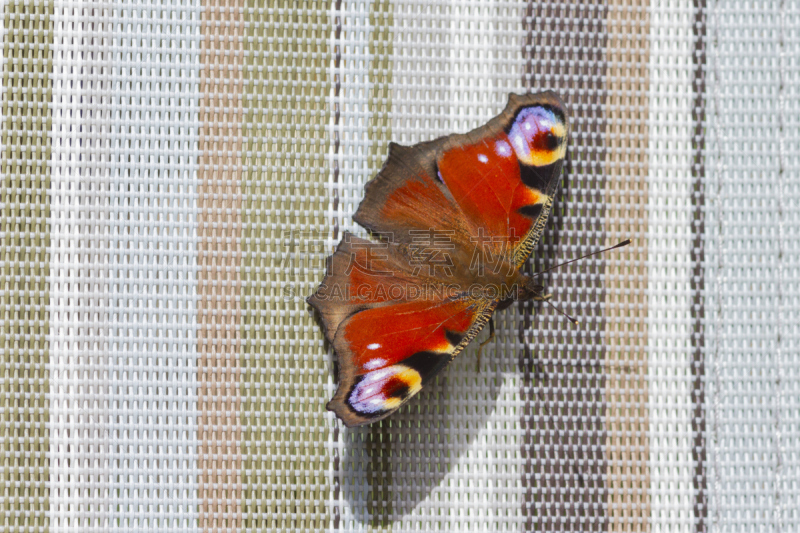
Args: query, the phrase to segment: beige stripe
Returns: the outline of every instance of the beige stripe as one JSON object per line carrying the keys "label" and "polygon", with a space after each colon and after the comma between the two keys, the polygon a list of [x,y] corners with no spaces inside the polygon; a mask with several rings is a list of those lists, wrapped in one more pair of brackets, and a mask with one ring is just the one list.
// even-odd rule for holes
{"label": "beige stripe", "polygon": [[649,531],[650,506],[649,493],[647,396],[647,306],[646,289],[647,231],[647,136],[649,73],[649,27],[648,2],[640,0],[610,0],[607,22],[608,86],[605,172],[607,176],[605,230],[610,243],[630,237],[634,243],[616,255],[606,256],[606,341],[607,351],[606,410],[608,478],[608,531]]}
{"label": "beige stripe", "polygon": [[198,353],[198,409],[199,525],[205,531],[227,531],[241,527],[241,441],[239,368],[241,311],[240,304],[241,225],[242,131],[242,70],[243,56],[241,36],[243,32],[241,0],[211,0],[203,11],[201,29],[203,37],[201,53],[200,150],[198,177],[198,266]]}

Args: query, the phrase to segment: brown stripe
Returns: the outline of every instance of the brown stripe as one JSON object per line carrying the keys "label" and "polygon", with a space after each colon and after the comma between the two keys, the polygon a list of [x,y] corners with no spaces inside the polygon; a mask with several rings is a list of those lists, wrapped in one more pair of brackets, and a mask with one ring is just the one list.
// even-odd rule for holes
{"label": "brown stripe", "polygon": [[[556,303],[572,314],[580,313],[582,327],[575,329],[548,308],[538,307],[534,316],[531,303],[521,304],[524,329],[520,331],[520,341],[526,345],[520,360],[524,404],[521,423],[526,432],[521,450],[526,465],[522,480],[526,490],[523,506],[527,530],[561,530],[567,525],[579,531],[600,531],[606,529],[605,503],[604,408],[602,397],[605,386],[601,363],[605,357],[603,346],[595,340],[604,328],[600,306],[581,307],[588,294],[602,301],[603,291],[598,261],[589,261],[563,268],[544,280]],[[603,87],[606,6],[604,0],[591,0],[568,5],[557,3],[542,4],[531,2],[527,13],[528,31],[524,53],[529,62],[523,83],[529,90],[554,89],[561,94],[568,106],[572,129],[569,160],[550,222],[534,255],[535,271],[543,270],[554,261],[571,257],[591,246],[601,244],[584,221],[603,221],[605,208],[598,200],[597,189],[603,187],[603,178],[595,161],[602,150],[605,130]],[[586,275],[578,290],[567,290],[568,283],[551,284],[555,275],[560,280],[578,280],[580,274]],[[526,330],[537,347],[537,361],[532,361],[525,338]],[[540,366],[543,371],[537,384],[532,382],[530,374]],[[573,235],[584,236],[579,243]]]}
{"label": "brown stripe", "polygon": [[692,377],[693,393],[693,408],[692,427],[693,441],[692,456],[694,467],[693,477],[695,529],[698,533],[707,531],[708,506],[707,491],[705,438],[706,429],[705,412],[705,390],[704,386],[705,366],[704,352],[705,348],[705,322],[704,293],[705,289],[704,246],[705,223],[703,209],[705,205],[705,140],[704,133],[706,117],[704,103],[706,88],[705,80],[706,52],[706,0],[694,0],[693,5],[695,12],[693,29],[694,35],[694,59],[693,82],[694,101],[692,119],[694,123],[692,176],[694,182],[692,202],[694,207],[692,260],[693,264],[692,293],[692,312],[694,323],[692,340],[693,352]]}
{"label": "brown stripe", "polygon": [[650,499],[648,419],[647,344],[647,208],[649,77],[649,0],[609,0],[607,77],[608,82],[605,166],[605,196],[606,206],[605,231],[610,244],[630,237],[633,245],[606,257],[605,342],[607,352],[606,411],[608,475],[608,527],[611,532],[633,527],[638,531],[649,531]]}
{"label": "brown stripe", "polygon": [[241,441],[239,367],[241,336],[240,281],[241,247],[242,111],[242,73],[243,53],[240,38],[244,32],[240,13],[244,3],[240,0],[209,0],[202,13],[201,82],[198,188],[198,290],[199,294],[198,309],[198,400],[199,520],[202,531],[228,531],[240,528],[242,522],[241,493]]}

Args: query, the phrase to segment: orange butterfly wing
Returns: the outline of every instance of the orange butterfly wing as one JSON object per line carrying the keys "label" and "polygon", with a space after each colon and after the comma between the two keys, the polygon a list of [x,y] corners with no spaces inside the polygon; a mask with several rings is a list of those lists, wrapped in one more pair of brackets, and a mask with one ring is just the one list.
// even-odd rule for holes
{"label": "orange butterfly wing", "polygon": [[327,340],[332,344],[339,358],[339,385],[335,396],[328,405],[349,427],[375,421],[387,416],[408,400],[471,341],[490,317],[497,303],[470,297],[455,286],[446,286],[436,279],[414,271],[397,245],[368,241],[346,233],[337,250],[329,260],[328,273],[317,291],[308,301],[321,315]]}
{"label": "orange butterfly wing", "polygon": [[471,256],[478,243],[476,236],[482,235],[498,248],[510,247],[514,265],[518,267],[526,260],[541,234],[559,184],[568,136],[568,123],[563,103],[554,92],[546,92],[521,96],[512,94],[504,111],[485,125],[469,133],[452,135],[410,147],[391,144],[388,158],[382,170],[365,187],[365,196],[353,219],[371,232],[391,235],[396,242],[412,242],[413,231],[446,228],[455,232],[453,239],[464,256]]}
{"label": "orange butterfly wing", "polygon": [[[505,111],[482,127],[464,135],[454,135],[408,147],[391,144],[387,161],[377,176],[365,186],[365,196],[353,220],[384,239],[376,243],[347,234],[330,260],[327,277],[308,302],[319,311],[327,337],[340,359],[338,390],[328,406],[349,426],[373,422],[391,414],[416,393],[478,334],[500,302],[496,299],[471,295],[470,287],[479,278],[473,260],[477,248],[490,245],[494,257],[498,257],[513,270],[512,274],[483,282],[520,282],[519,267],[527,258],[543,230],[560,178],[569,127],[561,100],[552,92],[521,96],[511,95]],[[451,270],[436,272],[436,265],[423,265],[412,255],[415,238],[427,231],[445,231],[451,244]]]}

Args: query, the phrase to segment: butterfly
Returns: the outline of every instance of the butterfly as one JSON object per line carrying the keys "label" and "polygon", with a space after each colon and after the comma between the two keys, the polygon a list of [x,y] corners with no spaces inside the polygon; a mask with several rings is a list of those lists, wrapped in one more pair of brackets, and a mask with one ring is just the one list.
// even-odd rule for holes
{"label": "butterfly", "polygon": [[465,134],[454,134],[411,146],[389,145],[388,158],[376,176],[365,185],[365,195],[353,218],[376,238],[370,241],[345,232],[333,255],[328,258],[326,274],[317,291],[306,300],[320,315],[325,336],[339,358],[338,389],[327,407],[350,427],[379,421],[397,410],[426,385],[475,338],[490,320],[494,311],[526,299],[546,299],[541,286],[520,270],[543,232],[560,180],[569,131],[564,103],[555,93],[510,95],[505,109],[485,125]]}

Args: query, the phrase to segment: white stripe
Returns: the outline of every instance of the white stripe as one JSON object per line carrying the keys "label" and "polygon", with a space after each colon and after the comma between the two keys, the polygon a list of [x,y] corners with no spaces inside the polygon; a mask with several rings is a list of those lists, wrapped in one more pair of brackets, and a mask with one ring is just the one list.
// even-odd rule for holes
{"label": "white stripe", "polygon": [[108,130],[110,87],[106,77],[110,74],[109,56],[102,46],[107,40],[106,12],[102,9],[90,10],[92,2],[70,2],[56,1],[54,13],[52,128],[51,133],[51,213],[49,329],[50,358],[48,366],[50,382],[49,516],[51,531],[103,531],[107,529],[109,480],[108,383],[108,293],[109,288],[108,225]]}
{"label": "white stripe", "polygon": [[[394,515],[404,517],[398,526],[404,529],[444,527],[461,530],[465,526],[493,532],[521,509],[518,464],[506,467],[507,458],[517,457],[520,444],[517,357],[514,350],[496,354],[489,348],[479,377],[489,385],[475,390],[475,347],[459,357],[437,385],[422,391],[416,405],[425,405],[426,415],[409,414],[407,408],[392,416],[407,428],[417,428],[425,435],[410,434],[392,446],[391,476],[395,487],[416,485],[421,491],[390,490]],[[483,0],[459,3],[393,2],[394,31],[385,34],[393,43],[391,70],[391,140],[405,145],[480,126],[505,106],[508,92],[522,92],[524,28],[522,24],[525,5]],[[371,59],[379,51],[368,48],[375,29],[369,25],[370,3],[343,2],[342,62],[340,175],[339,182],[341,229],[365,234],[351,219],[363,195],[363,187],[384,161],[370,161],[369,124],[374,109],[369,109],[371,90],[380,80],[369,78]],[[342,506],[341,530],[364,531],[369,525],[368,459],[365,447],[369,426],[342,432],[342,493],[337,504]],[[516,318],[514,309],[499,319],[499,338],[516,339]],[[478,413],[464,413],[463,400],[477,393],[484,399]],[[437,28],[419,24],[420,18],[448,20],[449,32],[440,33]],[[441,517],[437,508],[441,501],[450,501],[451,512]],[[469,514],[459,511],[461,501],[468,502]],[[432,439],[444,452],[430,452]],[[470,489],[464,488],[469,480],[478,480]],[[504,457],[502,466],[496,463],[498,457]]]}
{"label": "white stripe", "polygon": [[110,352],[110,430],[114,442],[109,459],[113,472],[110,495],[111,528],[168,531],[191,530],[197,527],[196,462],[196,359],[197,239],[196,211],[200,30],[200,3],[196,0],[189,3],[139,4],[117,1],[111,7],[113,41],[107,44],[113,65],[110,80],[113,87],[110,144],[112,162],[110,192],[112,253],[109,266],[114,277],[109,288]]}
{"label": "white stripe", "polygon": [[[364,183],[370,179],[372,171],[369,158],[372,139],[368,130],[374,110],[369,108],[372,81],[369,76],[372,56],[369,46],[372,28],[369,15],[372,3],[354,0],[341,2],[342,31],[340,37],[341,58],[339,72],[341,82],[340,97],[340,118],[339,123],[340,145],[337,157],[340,170],[337,187],[340,200],[337,216],[340,228],[339,239],[346,230],[367,239],[366,231],[352,221],[352,217],[362,197]],[[366,442],[370,427],[346,429],[342,425],[337,446],[340,459],[341,489],[336,505],[342,510],[340,528],[346,531],[367,531],[369,521],[364,518],[367,508],[366,499],[362,498],[362,487],[369,487],[367,476],[369,465]],[[331,241],[329,249],[337,244]]]}
{"label": "white stripe", "polygon": [[798,177],[800,142],[797,125],[800,102],[800,78],[797,59],[800,40],[800,4],[796,1],[760,1],[731,0],[708,2],[708,136],[706,229],[707,323],[707,437],[709,505],[709,531],[796,531],[800,496],[800,467],[797,460],[797,444],[800,433],[800,362],[798,340],[798,314],[800,307],[797,267],[800,263],[800,183]]}
{"label": "white stripe", "polygon": [[693,13],[691,0],[652,0],[650,13],[651,47],[650,54],[648,216],[648,364],[649,378],[651,531],[693,531],[693,513],[691,399],[692,382],[691,307],[692,303],[690,282],[692,234],[691,171],[692,143],[692,35]]}
{"label": "white stripe", "polygon": [[[438,383],[423,390],[417,406],[424,406],[425,414],[409,413],[406,409],[395,415],[411,433],[393,447],[392,476],[396,484],[420,485],[420,491],[392,491],[394,513],[403,518],[399,525],[404,530],[441,528],[456,531],[495,531],[522,528],[520,511],[525,490],[521,483],[520,448],[524,431],[520,426],[519,380],[517,342],[519,319],[516,306],[496,314],[497,337],[483,352],[480,371],[475,371],[477,344],[487,336],[487,329],[444,372]],[[392,35],[394,47],[392,90],[392,140],[408,145],[457,132],[466,132],[485,123],[505,107],[509,92],[521,93],[525,60],[521,50],[527,36],[523,24],[526,5],[485,0],[453,1],[433,4],[411,0],[394,3],[395,27],[403,29]],[[441,504],[446,501],[447,513],[440,514]],[[420,19],[437,21],[432,24],[418,24]]]}

